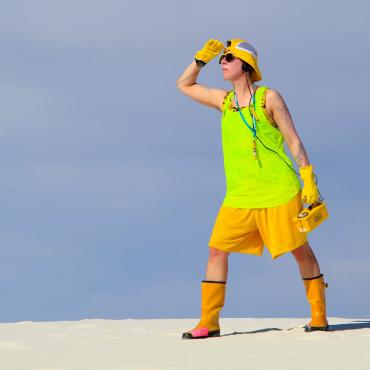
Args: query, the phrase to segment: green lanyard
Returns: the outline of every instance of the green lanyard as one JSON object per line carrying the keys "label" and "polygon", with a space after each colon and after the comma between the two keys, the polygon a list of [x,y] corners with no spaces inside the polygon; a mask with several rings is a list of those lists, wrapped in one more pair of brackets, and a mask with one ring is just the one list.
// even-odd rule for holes
{"label": "green lanyard", "polygon": [[[239,106],[236,93],[234,89],[234,100],[238,109],[238,111],[243,121],[246,125],[250,131],[252,131],[253,134],[252,147],[254,159],[257,159],[256,136],[256,121],[255,117],[253,113],[251,114],[253,123],[252,126],[249,125],[242,112]],[[255,95],[253,92],[252,97],[252,102],[254,110],[255,111],[256,110]]]}

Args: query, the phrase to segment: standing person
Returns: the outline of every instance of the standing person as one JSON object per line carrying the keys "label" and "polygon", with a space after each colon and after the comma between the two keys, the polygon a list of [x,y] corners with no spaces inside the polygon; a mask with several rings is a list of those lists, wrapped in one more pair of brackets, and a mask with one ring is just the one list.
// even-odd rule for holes
{"label": "standing person", "polygon": [[[302,142],[294,126],[291,116],[283,98],[279,92],[262,85],[254,84],[263,78],[258,67],[258,52],[248,41],[239,39],[228,40],[224,48],[221,41],[210,39],[195,55],[194,61],[188,66],[177,81],[177,87],[182,92],[200,103],[221,111],[222,135],[222,142],[226,183],[226,194],[217,216],[209,242],[209,256],[205,279],[201,282],[202,297],[200,322],[192,329],[182,334],[183,339],[190,339],[220,336],[219,315],[224,303],[228,269],[228,255],[234,252],[261,255],[265,244],[274,259],[288,252],[292,253],[298,265],[304,284],[308,301],[311,305],[311,321],[304,327],[307,332],[329,329],[326,316],[325,283],[316,258],[307,240],[307,233],[298,232],[291,221],[303,208],[302,202],[314,204],[319,202],[319,194],[314,177],[313,168],[309,161]],[[197,83],[197,77],[202,68],[222,51],[220,62],[224,79],[231,82],[233,89],[227,90],[208,88]],[[303,190],[294,170],[292,162],[286,154],[283,145],[285,140],[298,165],[303,184]]]}

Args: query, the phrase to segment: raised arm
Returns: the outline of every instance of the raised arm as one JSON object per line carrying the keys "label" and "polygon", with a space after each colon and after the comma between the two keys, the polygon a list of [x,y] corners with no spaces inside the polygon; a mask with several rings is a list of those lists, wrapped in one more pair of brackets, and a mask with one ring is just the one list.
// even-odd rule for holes
{"label": "raised arm", "polygon": [[196,82],[201,69],[200,65],[204,65],[220,53],[224,45],[220,41],[211,39],[205,43],[204,47],[195,54],[195,58],[199,61],[199,66],[195,60],[188,66],[176,82],[177,88],[186,95],[200,103],[217,109],[221,111],[222,109],[222,102],[227,91],[221,89],[209,88],[201,85]]}

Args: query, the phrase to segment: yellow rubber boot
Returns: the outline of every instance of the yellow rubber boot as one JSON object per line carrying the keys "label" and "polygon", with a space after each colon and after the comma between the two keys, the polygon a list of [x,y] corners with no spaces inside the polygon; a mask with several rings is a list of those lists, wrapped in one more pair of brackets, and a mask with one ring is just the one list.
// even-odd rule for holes
{"label": "yellow rubber boot", "polygon": [[326,315],[326,306],[325,289],[328,285],[324,281],[322,273],[321,275],[316,277],[310,278],[303,278],[304,283],[308,300],[311,305],[311,322],[305,326],[305,332],[318,331],[325,331],[329,330],[329,327]]}
{"label": "yellow rubber boot", "polygon": [[182,334],[182,339],[194,339],[212,337],[220,336],[219,315],[220,312],[223,307],[225,298],[226,282],[216,281],[211,281],[203,280],[201,286],[202,294],[201,317],[200,321],[195,328]]}

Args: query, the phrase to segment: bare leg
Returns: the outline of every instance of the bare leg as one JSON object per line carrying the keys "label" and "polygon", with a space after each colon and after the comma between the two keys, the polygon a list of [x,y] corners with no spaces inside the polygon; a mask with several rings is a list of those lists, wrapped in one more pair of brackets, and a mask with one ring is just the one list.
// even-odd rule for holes
{"label": "bare leg", "polygon": [[182,334],[182,338],[185,339],[206,338],[220,335],[220,331],[219,316],[224,304],[225,299],[226,283],[228,268],[228,257],[229,253],[209,246],[209,256],[206,274],[206,281],[202,281],[202,293],[201,318],[195,328]]}
{"label": "bare leg", "polygon": [[213,281],[227,281],[228,267],[228,258],[229,252],[225,252],[221,250],[211,247],[209,247],[209,255],[207,268],[206,275],[206,280]]}
{"label": "bare leg", "polygon": [[308,241],[304,244],[296,249],[292,251],[293,257],[294,256],[299,268],[300,272],[302,278],[308,278],[315,277],[320,275],[320,268],[317,260],[311,248],[310,247]]}

